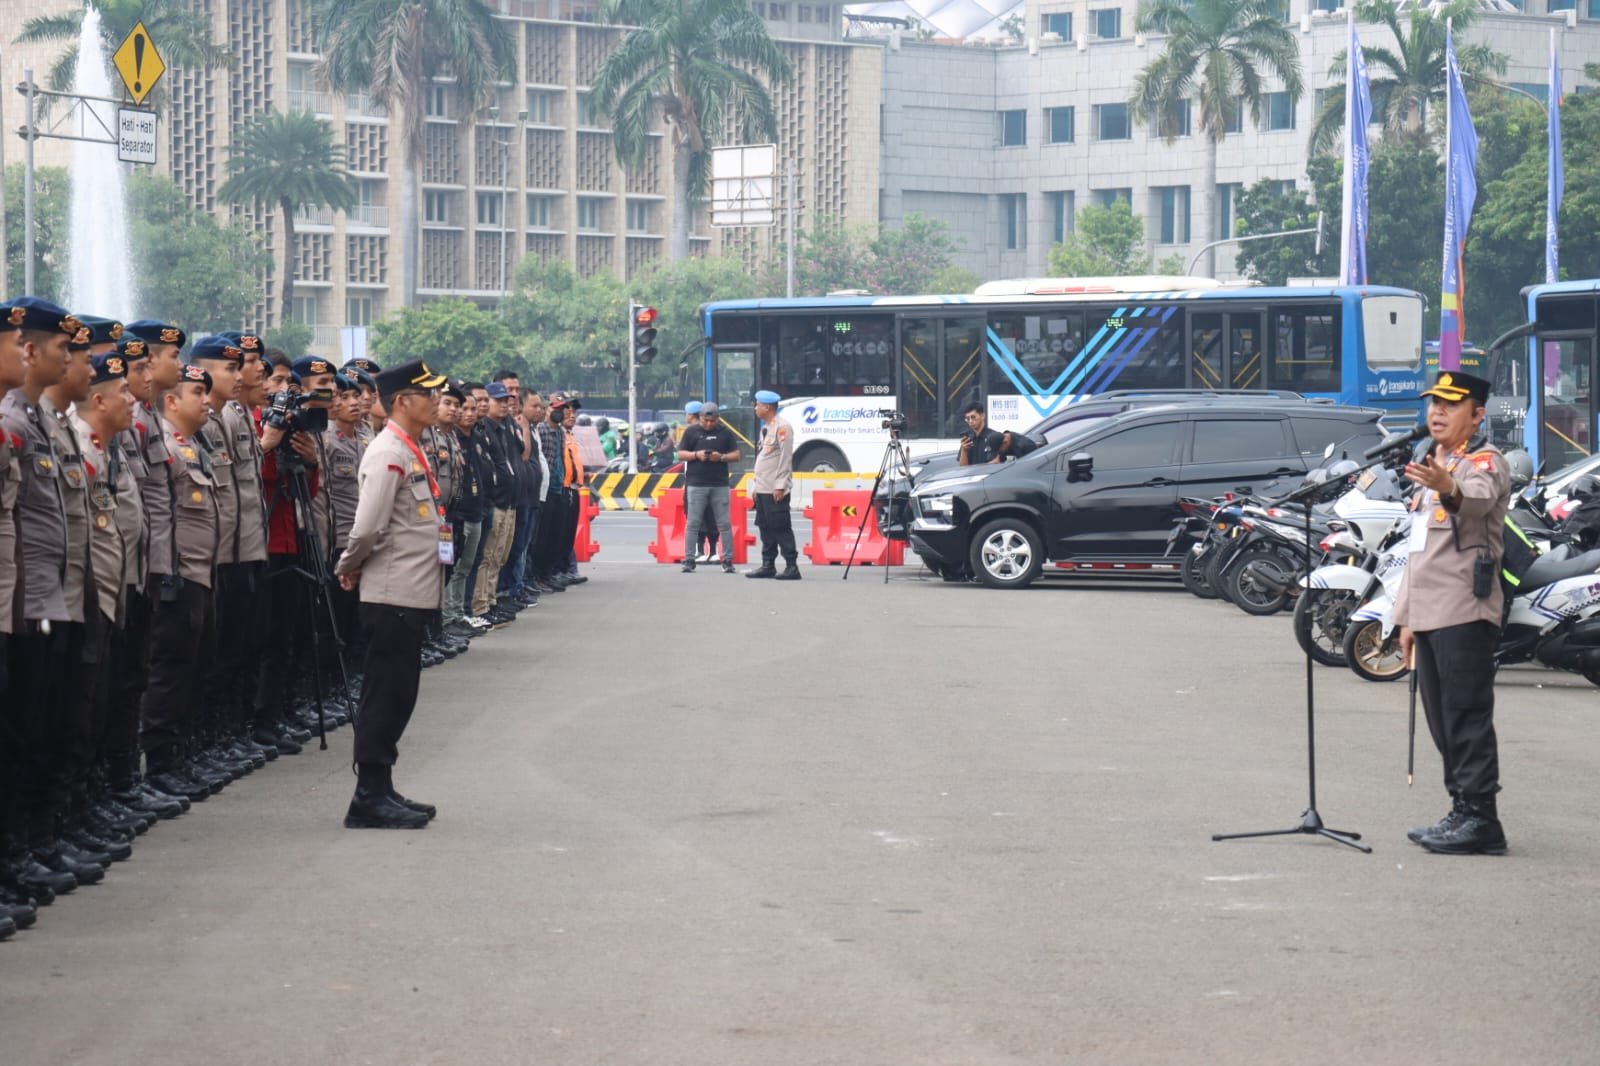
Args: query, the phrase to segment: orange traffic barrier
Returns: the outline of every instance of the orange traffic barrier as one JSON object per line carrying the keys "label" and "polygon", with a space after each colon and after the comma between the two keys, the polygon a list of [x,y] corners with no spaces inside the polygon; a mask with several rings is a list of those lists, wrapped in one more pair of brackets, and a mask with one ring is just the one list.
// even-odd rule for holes
{"label": "orange traffic barrier", "polygon": [[[681,563],[685,557],[686,517],[684,502],[685,490],[681,488],[671,488],[659,493],[647,513],[657,521],[656,538],[650,542],[646,550],[661,563]],[[731,497],[729,512],[733,543],[733,561],[741,565],[749,560],[749,549],[755,542],[755,536],[747,531],[751,502],[743,492],[734,492]]]}
{"label": "orange traffic barrier", "polygon": [[599,514],[599,505],[592,490],[586,487],[579,490],[580,498],[579,518],[573,548],[576,561],[587,562],[600,552],[601,545],[592,538],[591,520]]}
{"label": "orange traffic barrier", "polygon": [[890,541],[883,537],[872,513],[872,490],[818,490],[813,493],[812,503],[802,514],[812,522],[812,538],[802,551],[813,564],[844,565],[852,561],[857,565],[903,564],[904,546],[900,541]]}

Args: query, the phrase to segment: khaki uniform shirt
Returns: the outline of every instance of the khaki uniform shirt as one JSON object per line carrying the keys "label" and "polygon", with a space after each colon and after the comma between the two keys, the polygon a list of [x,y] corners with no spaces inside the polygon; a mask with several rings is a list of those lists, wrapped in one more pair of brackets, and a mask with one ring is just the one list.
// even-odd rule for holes
{"label": "khaki uniform shirt", "polygon": [[792,491],[793,437],[792,427],[782,417],[776,417],[763,427],[752,472],[751,493],[756,494],[771,494],[779,490]]}
{"label": "khaki uniform shirt", "polygon": [[365,446],[358,437],[347,435],[335,424],[323,433],[323,443],[326,462],[323,472],[322,491],[326,496],[332,509],[330,558],[337,559],[347,543],[350,528],[354,521],[360,492],[359,471]]}
{"label": "khaki uniform shirt", "polygon": [[137,484],[131,471],[121,457],[120,435],[107,444],[99,439],[89,424],[74,411],[68,417],[83,449],[84,465],[89,478],[89,497],[92,513],[89,537],[90,555],[99,610],[106,620],[115,624],[122,617],[129,556],[136,552],[143,533],[143,519]]}
{"label": "khaki uniform shirt", "polygon": [[18,545],[16,532],[15,511],[21,476],[20,458],[22,439],[0,425],[0,634],[12,634],[16,629],[18,578]]}
{"label": "khaki uniform shirt", "polygon": [[266,513],[261,471],[263,455],[253,419],[249,411],[235,400],[224,406],[222,416],[233,464],[233,470],[239,507],[236,562],[264,562],[267,557]]}
{"label": "khaki uniform shirt", "polygon": [[169,423],[162,419],[166,447],[173,458],[166,466],[174,512],[173,539],[178,562],[178,573],[185,580],[211,589],[218,552],[219,521],[216,483],[210,474],[211,460],[203,447],[185,438]]}
{"label": "khaki uniform shirt", "polygon": [[233,457],[228,438],[229,432],[219,411],[212,409],[208,414],[207,423],[200,430],[201,443],[208,453],[210,472],[216,488],[215,495],[218,519],[217,565],[236,563],[239,535],[240,503],[235,479]]}
{"label": "khaki uniform shirt", "polygon": [[[143,486],[149,472],[137,432],[131,428],[117,435],[116,441],[121,465],[126,469],[132,485],[132,495],[137,502],[141,525],[136,537],[128,546],[124,579],[126,585],[143,591],[148,571],[150,521],[144,505]],[[125,504],[119,495],[118,505],[119,515]]]}
{"label": "khaki uniform shirt", "polygon": [[360,595],[362,602],[430,610],[438,609],[443,591],[443,569],[438,560],[439,531],[443,518],[429,482],[425,451],[421,462],[399,434],[398,427],[391,423],[368,447],[359,467],[360,500],[346,549],[335,567],[339,575],[361,570]]}
{"label": "khaki uniform shirt", "polygon": [[454,500],[462,479],[462,467],[464,459],[455,440],[455,434],[446,427],[433,426],[423,432],[422,446],[433,467],[440,490],[440,497],[447,510]]}
{"label": "khaki uniform shirt", "polygon": [[13,389],[0,402],[0,427],[21,441],[19,458],[21,475],[15,509],[20,552],[19,583],[24,592],[22,618],[28,622],[68,620],[64,588],[67,549],[66,506],[60,464],[44,421],[49,416],[37,405],[30,403],[21,389]]}
{"label": "khaki uniform shirt", "polygon": [[63,588],[68,620],[81,624],[85,619],[85,603],[93,588],[90,561],[89,531],[91,520],[89,497],[89,478],[79,440],[68,422],[68,412],[49,409],[50,400],[46,397],[42,401],[49,412],[44,420],[59,461],[66,519],[66,563]]}
{"label": "khaki uniform shirt", "polygon": [[138,442],[137,450],[143,462],[144,474],[139,483],[148,531],[146,546],[147,572],[156,575],[169,575],[175,573],[173,547],[174,509],[173,483],[169,476],[168,467],[171,457],[168,451],[162,422],[151,407],[143,403],[135,403],[133,432]]}
{"label": "khaki uniform shirt", "polygon": [[1490,445],[1469,453],[1463,445],[1446,462],[1461,489],[1462,499],[1454,513],[1441,504],[1438,494],[1430,490],[1419,491],[1411,502],[1413,526],[1410,555],[1397,594],[1393,618],[1396,623],[1423,632],[1476,621],[1488,621],[1500,626],[1504,599],[1498,580],[1493,581],[1491,594],[1483,599],[1473,596],[1473,568],[1482,548],[1494,558],[1496,575],[1503,552],[1504,521],[1509,505],[1510,471],[1504,455]]}

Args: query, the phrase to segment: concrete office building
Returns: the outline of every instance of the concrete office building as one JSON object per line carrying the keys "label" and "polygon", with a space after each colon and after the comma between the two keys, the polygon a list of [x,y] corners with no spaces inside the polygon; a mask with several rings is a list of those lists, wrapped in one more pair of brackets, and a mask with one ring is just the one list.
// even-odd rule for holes
{"label": "concrete office building", "polygon": [[[1204,139],[1188,107],[1174,116],[1180,134],[1173,143],[1134,123],[1127,104],[1137,73],[1158,53],[1163,41],[1134,34],[1137,0],[1027,0],[1025,43],[923,43],[904,34],[884,39],[881,222],[893,226],[914,213],[945,220],[964,245],[960,263],[987,279],[1045,274],[1050,246],[1072,232],[1078,209],[1124,196],[1144,222],[1147,243],[1157,260],[1175,254],[1187,262],[1209,241],[1232,233],[1232,196],[1263,178],[1303,184],[1309,136],[1331,61],[1347,44],[1344,9],[1330,10],[1332,0],[1288,0],[1288,21],[1299,43],[1305,94],[1294,104],[1281,91],[1270,95],[1259,127],[1246,116],[1219,146],[1216,180],[1221,189],[1218,217],[1207,219]],[[1538,13],[1520,13],[1504,0],[1487,0],[1488,7],[1461,40],[1487,42],[1510,58],[1504,81],[1543,98],[1547,81],[1549,29],[1556,28],[1566,92],[1583,82],[1583,65],[1600,55],[1600,0],[1529,0]],[[1387,28],[1368,25],[1359,28],[1366,46],[1392,46]],[[1216,252],[1217,275],[1232,276],[1235,250],[1227,245]]]}

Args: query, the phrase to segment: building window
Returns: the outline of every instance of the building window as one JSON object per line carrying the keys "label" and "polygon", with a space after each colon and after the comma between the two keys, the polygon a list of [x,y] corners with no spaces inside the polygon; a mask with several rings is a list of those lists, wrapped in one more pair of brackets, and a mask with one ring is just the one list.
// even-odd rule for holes
{"label": "building window", "polygon": [[430,117],[449,118],[449,86],[440,84],[429,84],[425,92],[425,115]]}
{"label": "building window", "polygon": [[293,321],[305,325],[316,325],[320,323],[319,310],[319,296],[314,293],[303,295],[296,295],[292,300],[290,316]]}
{"label": "building window", "polygon": [[1046,108],[1048,144],[1069,144],[1075,141],[1075,108],[1071,106]]}
{"label": "building window", "polygon": [[530,195],[526,197],[527,215],[527,224],[528,228],[547,229],[551,227],[552,207],[552,197],[541,195]]}
{"label": "building window", "polygon": [[357,195],[357,202],[346,215],[350,222],[363,225],[380,226],[386,224],[385,207],[381,204],[382,192],[382,183],[372,179],[354,179]]}
{"label": "building window", "polygon": [[349,296],[346,301],[347,306],[345,324],[349,326],[371,326],[375,316],[374,312],[376,300],[373,296]]}
{"label": "building window", "polygon": [[1102,39],[1116,39],[1121,37],[1121,10],[1116,7],[1091,11],[1095,28],[1095,36]]}
{"label": "building window", "polygon": [[789,17],[788,12],[788,3],[768,3],[768,18],[777,21],[787,21]]}
{"label": "building window", "polygon": [[1054,243],[1062,243],[1073,233],[1074,203],[1075,197],[1072,191],[1057,191],[1048,193],[1052,212],[1052,239]]}
{"label": "building window", "polygon": [[502,221],[502,212],[503,194],[499,191],[481,191],[476,194],[476,218],[478,226],[500,226]]}
{"label": "building window", "polygon": [[1225,114],[1224,123],[1224,134],[1236,134],[1243,132],[1243,123],[1244,107],[1242,97],[1235,96]]}
{"label": "building window", "polygon": [[1269,131],[1293,130],[1295,126],[1295,116],[1293,102],[1288,91],[1268,93],[1268,122],[1267,127]]}
{"label": "building window", "polygon": [[577,229],[581,231],[599,231],[601,227],[603,200],[598,198],[590,197],[580,197],[577,201]]}
{"label": "building window", "polygon": [[1073,37],[1072,24],[1072,13],[1067,12],[1044,13],[1042,20],[1042,33],[1047,34],[1055,33],[1063,40],[1069,40]]}
{"label": "building window", "polygon": [[1191,132],[1191,105],[1189,99],[1176,101],[1162,114],[1155,133],[1162,138],[1188,137]]}
{"label": "building window", "polygon": [[1162,244],[1187,244],[1190,238],[1190,190],[1188,186],[1156,187],[1160,205],[1160,222],[1158,242]]}
{"label": "building window", "polygon": [[1104,207],[1110,207],[1120,200],[1131,205],[1131,188],[1109,188],[1107,189],[1095,190],[1094,194],[1097,205]]}
{"label": "building window", "polygon": [[1002,146],[1022,146],[1026,144],[1026,110],[1005,110],[1000,113]]}
{"label": "building window", "polygon": [[1131,138],[1131,129],[1128,104],[1124,103],[1095,105],[1097,134],[1097,139],[1101,141],[1126,140]]}
{"label": "building window", "polygon": [[809,24],[812,20],[812,7],[808,4],[799,4],[797,7],[797,22]]}
{"label": "building window", "polygon": [[1001,194],[1004,223],[1005,249],[1010,250],[1018,250],[1026,247],[1026,218],[1024,194]]}
{"label": "building window", "polygon": [[1547,12],[1552,14],[1564,12],[1570,10],[1575,10],[1575,0],[1548,0]]}
{"label": "building window", "polygon": [[649,201],[641,200],[629,200],[626,205],[626,228],[629,233],[648,233],[652,231],[651,222],[653,204]]}
{"label": "building window", "polygon": [[552,124],[552,115],[556,114],[555,103],[556,94],[548,91],[534,90],[528,90],[526,97],[528,116],[528,122],[535,124]]}
{"label": "building window", "polygon": [[1226,239],[1234,236],[1234,221],[1237,199],[1243,189],[1242,183],[1223,183],[1218,185],[1217,203],[1218,207],[1217,215],[1218,219],[1217,231],[1214,235],[1214,239]]}
{"label": "building window", "polygon": [[450,194],[444,191],[428,190],[423,193],[424,222],[447,224],[451,222],[451,213],[449,209],[450,199]]}

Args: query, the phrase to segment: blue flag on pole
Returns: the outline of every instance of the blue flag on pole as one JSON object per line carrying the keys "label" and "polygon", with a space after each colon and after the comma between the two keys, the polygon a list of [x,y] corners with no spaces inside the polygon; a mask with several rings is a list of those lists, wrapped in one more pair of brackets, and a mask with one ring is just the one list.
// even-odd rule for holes
{"label": "blue flag on pole", "polygon": [[1550,85],[1547,103],[1548,123],[1548,167],[1546,235],[1546,283],[1559,280],[1559,263],[1558,218],[1564,191],[1560,109],[1562,102],[1561,80],[1555,30],[1550,32]]}
{"label": "blue flag on pole", "polygon": [[1459,370],[1463,335],[1464,292],[1462,262],[1467,235],[1475,203],[1478,143],[1453,46],[1453,32],[1447,31],[1446,63],[1447,67],[1447,108],[1446,197],[1444,227],[1439,363],[1440,370]]}
{"label": "blue flag on pole", "polygon": [[1347,12],[1347,76],[1345,88],[1345,146],[1343,180],[1343,221],[1340,250],[1340,270],[1343,283],[1349,285],[1365,285],[1368,280],[1366,245],[1369,218],[1368,205],[1368,133],[1371,115],[1370,89],[1363,53],[1358,39],[1353,6]]}

